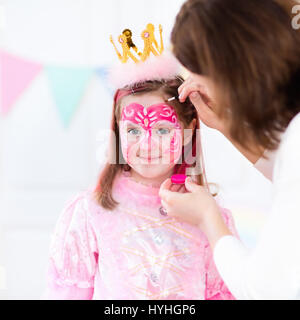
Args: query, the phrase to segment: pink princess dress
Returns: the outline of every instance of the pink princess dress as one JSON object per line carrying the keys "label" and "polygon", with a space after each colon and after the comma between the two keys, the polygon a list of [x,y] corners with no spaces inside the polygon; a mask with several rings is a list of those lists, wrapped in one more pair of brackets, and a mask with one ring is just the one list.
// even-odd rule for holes
{"label": "pink princess dress", "polygon": [[[58,221],[51,241],[49,263],[47,274],[47,287],[42,299],[95,299],[106,300],[172,299],[177,300],[234,299],[217,272],[213,259],[211,248],[204,234],[196,227],[160,214],[159,210],[161,203],[158,193],[159,189],[136,182],[123,172],[115,178],[113,189],[113,198],[120,203],[112,212],[103,208],[93,199],[91,189],[80,194],[69,202],[61,214]],[[227,210],[221,208],[223,217],[232,232],[236,234],[231,213]]]}

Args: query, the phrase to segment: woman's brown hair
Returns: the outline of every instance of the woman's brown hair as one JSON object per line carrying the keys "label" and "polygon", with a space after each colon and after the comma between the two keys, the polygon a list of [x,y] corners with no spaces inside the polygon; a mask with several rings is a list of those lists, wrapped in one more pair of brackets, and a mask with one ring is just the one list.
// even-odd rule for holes
{"label": "woman's brown hair", "polygon": [[[284,131],[293,117],[300,111],[300,32],[292,28],[292,20],[291,11],[296,2],[291,0],[188,0],[184,4],[177,16],[171,38],[174,54],[183,65],[191,72],[209,77],[215,83],[217,90],[217,103],[216,112],[220,118],[227,120],[230,136],[247,149],[258,153],[263,149],[273,150],[277,148],[280,141],[278,133]],[[259,146],[260,151],[252,149],[252,145]]]}
{"label": "woman's brown hair", "polygon": [[[95,199],[101,206],[109,210],[113,210],[118,204],[113,198],[112,192],[114,179],[121,170],[128,170],[131,168],[126,163],[122,155],[121,149],[118,123],[120,118],[121,104],[122,99],[115,99],[120,92],[119,89],[115,95],[111,124],[111,136],[108,155],[108,160],[101,172],[99,177],[97,186],[94,192]],[[196,109],[187,98],[186,103],[181,103],[176,99],[167,103],[173,106],[180,120],[186,128],[196,118],[196,125],[191,140],[183,149],[181,158],[174,168],[174,173],[185,173],[187,168],[192,168],[198,165],[200,157],[200,168],[194,168],[202,171],[196,171],[195,178],[196,182],[201,185],[207,185],[205,176],[204,165],[202,159],[202,151],[200,139],[200,129]],[[130,90],[131,94],[137,95],[149,92],[160,92],[163,96],[172,97],[178,95],[178,88],[184,80],[179,76],[174,79],[166,81],[149,81],[137,84],[129,88],[120,89],[126,92]],[[196,160],[191,163],[191,157]],[[189,162],[184,161],[189,157]]]}

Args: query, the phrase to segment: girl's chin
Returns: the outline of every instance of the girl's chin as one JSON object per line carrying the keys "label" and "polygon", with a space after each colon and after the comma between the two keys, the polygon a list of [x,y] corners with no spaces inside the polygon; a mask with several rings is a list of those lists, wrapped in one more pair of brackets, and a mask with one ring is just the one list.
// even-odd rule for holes
{"label": "girl's chin", "polygon": [[132,166],[133,170],[134,170],[140,175],[146,178],[152,178],[159,177],[165,175],[171,170],[174,165],[161,165],[163,164],[153,165],[149,164],[147,165],[142,165]]}
{"label": "girl's chin", "polygon": [[157,166],[155,165],[164,166],[170,166],[174,165],[178,161],[180,157],[177,157],[179,158],[172,161],[170,158],[171,157],[163,157],[151,158],[151,159],[140,157],[138,157],[133,160],[128,162],[130,165],[143,166]]}
{"label": "girl's chin", "polygon": [[163,162],[162,159],[150,160],[149,161],[145,159],[146,160],[141,160],[136,163],[137,165],[142,166],[160,166],[165,164],[167,164]]}

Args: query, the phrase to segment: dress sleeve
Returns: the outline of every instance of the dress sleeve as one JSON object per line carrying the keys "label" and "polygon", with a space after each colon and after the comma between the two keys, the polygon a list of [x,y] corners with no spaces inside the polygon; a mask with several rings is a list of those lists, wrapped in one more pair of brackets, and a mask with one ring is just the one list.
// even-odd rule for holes
{"label": "dress sleeve", "polygon": [[[235,298],[229,290],[225,284],[218,271],[214,262],[213,253],[209,245],[208,245],[206,249],[206,289],[205,300],[235,300]],[[224,208],[220,208],[224,220],[230,231],[238,238],[238,235],[235,227],[234,222],[232,215],[230,211]]]}
{"label": "dress sleeve", "polygon": [[79,195],[70,201],[63,210],[57,222],[51,241],[48,267],[47,274],[47,287],[41,299],[69,300],[73,299],[80,300],[85,300],[92,299],[94,284],[94,279],[97,263],[98,254],[96,238],[90,223],[87,209],[85,199],[83,195]]}
{"label": "dress sleeve", "polygon": [[250,251],[237,239],[232,236],[224,236],[216,243],[214,251],[214,258],[217,268],[228,287],[237,299],[300,299],[300,234],[299,230],[300,222],[300,172],[299,168],[300,158],[300,119],[298,115],[296,120],[289,126],[281,143],[275,164],[274,171],[273,198],[272,207],[264,227],[260,234],[256,247]]}

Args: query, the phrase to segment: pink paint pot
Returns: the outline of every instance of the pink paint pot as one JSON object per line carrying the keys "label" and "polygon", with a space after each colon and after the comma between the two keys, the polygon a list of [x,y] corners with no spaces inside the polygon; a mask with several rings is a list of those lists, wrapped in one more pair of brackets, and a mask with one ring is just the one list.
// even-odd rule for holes
{"label": "pink paint pot", "polygon": [[185,180],[187,177],[186,175],[182,174],[175,174],[171,176],[171,182],[174,184],[185,184]]}

